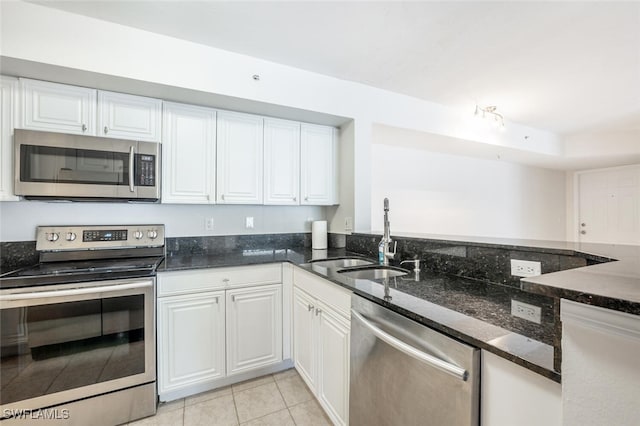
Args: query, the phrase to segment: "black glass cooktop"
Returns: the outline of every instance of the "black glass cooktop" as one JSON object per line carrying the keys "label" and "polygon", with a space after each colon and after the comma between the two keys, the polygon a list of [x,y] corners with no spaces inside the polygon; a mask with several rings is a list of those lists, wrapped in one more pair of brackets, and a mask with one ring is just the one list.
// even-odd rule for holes
{"label": "black glass cooktop", "polygon": [[44,263],[14,271],[4,275],[0,276],[0,289],[68,283],[115,279],[144,277],[154,275],[157,267],[162,261],[164,257],[152,257],[75,261],[52,262]]}

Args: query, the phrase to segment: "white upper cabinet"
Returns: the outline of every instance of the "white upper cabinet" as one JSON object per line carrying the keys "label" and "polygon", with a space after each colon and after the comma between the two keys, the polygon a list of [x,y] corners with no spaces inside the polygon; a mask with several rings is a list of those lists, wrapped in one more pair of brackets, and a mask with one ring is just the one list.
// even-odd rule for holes
{"label": "white upper cabinet", "polygon": [[162,100],[68,85],[21,78],[20,80],[22,96],[22,118],[20,127],[26,129],[57,132],[156,142],[160,142],[162,123]]}
{"label": "white upper cabinet", "polygon": [[162,105],[162,100],[132,95],[102,91],[98,91],[98,135],[115,138],[131,139],[154,142],[160,142],[161,131]]}
{"label": "white upper cabinet", "polygon": [[263,118],[259,116],[222,111],[218,112],[217,126],[217,202],[223,204],[263,204]]}
{"label": "white upper cabinet", "polygon": [[301,131],[301,205],[331,205],[337,203],[337,178],[336,173],[337,167],[336,156],[337,152],[335,133],[335,129],[328,126],[315,125],[302,123]]}
{"label": "white upper cabinet", "polygon": [[21,127],[26,129],[90,135],[96,135],[95,119],[96,115],[96,90],[86,88],[20,78],[22,97]]}
{"label": "white upper cabinet", "polygon": [[291,121],[265,118],[264,123],[264,205],[296,205],[300,204],[299,198],[300,188],[300,123]]}
{"label": "white upper cabinet", "polygon": [[18,107],[18,81],[16,78],[0,76],[0,201],[15,201],[19,198],[14,195],[13,186],[13,133],[16,122]]}
{"label": "white upper cabinet", "polygon": [[206,204],[215,202],[215,184],[216,120],[216,111],[208,108],[172,103],[165,103],[163,121],[163,158],[162,203]]}

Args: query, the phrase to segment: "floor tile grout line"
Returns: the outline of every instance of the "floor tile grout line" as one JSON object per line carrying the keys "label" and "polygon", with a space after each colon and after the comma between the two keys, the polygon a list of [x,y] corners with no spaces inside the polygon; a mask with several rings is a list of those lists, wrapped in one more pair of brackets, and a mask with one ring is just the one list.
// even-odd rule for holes
{"label": "floor tile grout line", "polygon": [[240,421],[239,414],[236,401],[236,396],[232,388],[232,394],[231,392],[234,408],[237,421],[237,424],[240,425]]}

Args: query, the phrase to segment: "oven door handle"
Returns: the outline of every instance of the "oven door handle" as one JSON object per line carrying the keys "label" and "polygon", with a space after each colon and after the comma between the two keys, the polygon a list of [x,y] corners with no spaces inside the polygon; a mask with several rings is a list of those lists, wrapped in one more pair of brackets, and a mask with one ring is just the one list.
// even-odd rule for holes
{"label": "oven door handle", "polygon": [[47,291],[40,291],[25,293],[19,293],[0,295],[0,301],[14,301],[34,299],[50,297],[60,297],[82,295],[96,293],[105,293],[140,288],[152,287],[154,282],[148,281],[140,281],[131,283],[105,286],[100,286],[70,289]]}

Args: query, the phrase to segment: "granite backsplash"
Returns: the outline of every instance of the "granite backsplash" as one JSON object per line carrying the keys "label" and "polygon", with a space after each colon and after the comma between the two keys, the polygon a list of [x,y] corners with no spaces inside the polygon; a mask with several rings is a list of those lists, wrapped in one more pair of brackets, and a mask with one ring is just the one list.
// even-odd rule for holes
{"label": "granite backsplash", "polygon": [[18,241],[16,242],[0,242],[0,274],[12,271],[24,267],[30,266],[36,264],[39,259],[38,253],[36,251],[36,241]]}
{"label": "granite backsplash", "polygon": [[[437,273],[446,274],[516,287],[520,287],[520,278],[511,275],[510,260],[514,259],[541,262],[542,274],[576,268],[602,262],[590,256],[577,253],[573,255],[554,253],[550,250],[540,249],[539,251],[523,246],[521,250],[513,246],[503,246],[496,244],[485,244],[403,237],[394,236],[392,240],[397,241],[397,253],[392,264],[399,264],[400,260],[415,259],[422,259],[421,269]],[[346,236],[346,249],[376,258],[379,243],[381,236],[370,234],[352,234]]]}

